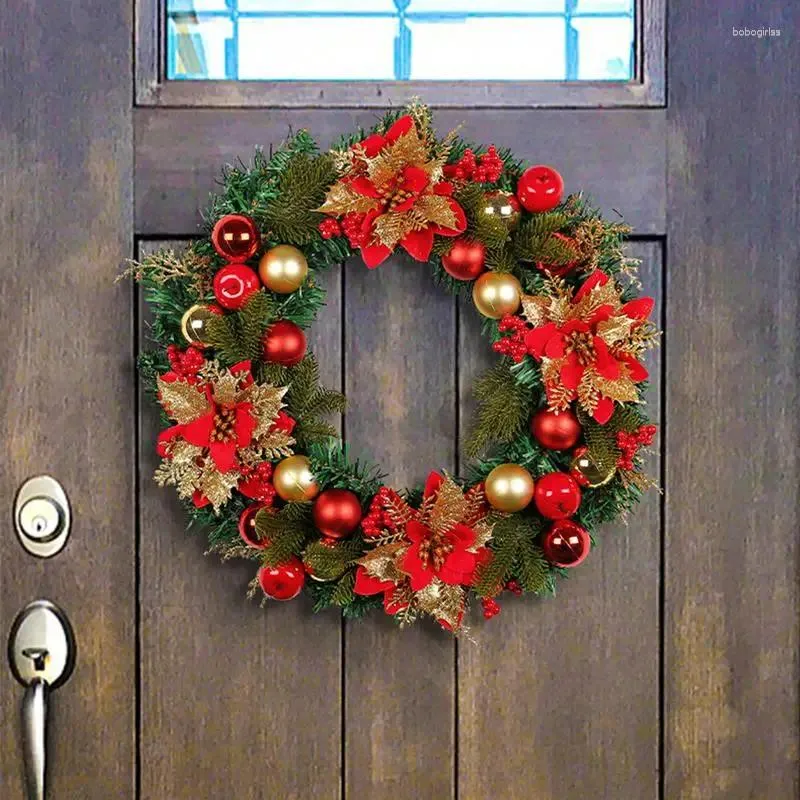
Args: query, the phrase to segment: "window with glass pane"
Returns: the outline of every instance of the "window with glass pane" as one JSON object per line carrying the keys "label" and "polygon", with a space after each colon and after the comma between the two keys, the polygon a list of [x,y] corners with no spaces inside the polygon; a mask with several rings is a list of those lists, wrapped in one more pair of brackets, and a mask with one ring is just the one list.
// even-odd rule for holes
{"label": "window with glass pane", "polygon": [[167,78],[174,79],[252,80],[508,80],[627,81],[634,77],[634,0],[167,0]]}

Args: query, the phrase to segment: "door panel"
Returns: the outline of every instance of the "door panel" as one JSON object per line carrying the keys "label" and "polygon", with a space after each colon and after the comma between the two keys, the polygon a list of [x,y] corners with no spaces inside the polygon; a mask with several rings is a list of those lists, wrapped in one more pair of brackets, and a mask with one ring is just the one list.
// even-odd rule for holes
{"label": "door panel", "polygon": [[[659,683],[661,552],[663,531],[658,491],[651,490],[626,524],[603,528],[589,560],[560,585],[554,599],[506,601],[499,617],[474,629],[475,645],[467,641],[458,644],[459,718],[459,797],[463,800],[482,800],[502,786],[504,798],[584,797],[633,800],[656,797],[659,760]],[[481,322],[468,303],[464,305],[459,350],[461,387],[462,431],[468,425],[472,408],[471,387],[476,376],[495,360],[489,348],[477,346]],[[633,242],[628,254],[641,259],[640,277],[644,293],[657,299],[653,319],[662,319],[662,245],[657,242]],[[649,352],[650,387],[648,401],[653,419],[661,419],[660,402],[662,351]],[[648,466],[650,477],[659,481],[661,456],[653,453]]]}
{"label": "door panel", "polygon": [[[518,156],[558,166],[568,187],[583,187],[609,216],[618,208],[639,235],[663,235],[665,230],[666,168],[666,117],[663,109],[640,110],[523,110],[456,109],[438,110],[434,120],[440,134],[461,127],[463,136],[477,142],[511,147]],[[135,188],[137,233],[144,235],[172,234],[191,235],[197,233],[197,209],[205,206],[222,164],[251,159],[254,146],[275,147],[293,130],[307,128],[323,148],[332,145],[342,134],[374,124],[381,116],[377,111],[329,110],[158,109],[138,108],[134,112],[136,161]]]}
{"label": "door panel", "polygon": [[[78,660],[70,680],[50,697],[50,797],[133,799],[135,738],[135,598],[133,450],[135,410],[131,356],[131,289],[113,283],[118,266],[132,254],[132,140],[130,96],[131,8],[127,0],[90,3],[4,3],[0,15],[0,315],[5,330],[0,356],[0,519],[0,651],[0,798],[14,800],[23,796],[20,711],[23,690],[11,676],[5,656],[6,639],[14,617],[30,601],[45,597],[65,609],[77,636]],[[12,530],[14,494],[27,477],[47,472],[62,482],[72,505],[72,533],[64,551],[45,562],[24,552]]]}
{"label": "door panel", "polygon": [[[192,798],[199,783],[209,799],[236,786],[236,797],[308,797],[338,797],[340,759],[345,797],[394,798],[486,798],[500,784],[511,798],[550,794],[560,787],[578,795],[586,791],[613,800],[653,796],[658,767],[661,534],[659,495],[653,492],[626,527],[604,532],[593,560],[552,599],[505,604],[498,620],[474,627],[469,638],[459,643],[424,622],[404,632],[379,614],[341,628],[334,612],[313,616],[305,600],[286,605],[271,603],[263,610],[241,600],[254,566],[221,566],[214,557],[202,560],[203,538],[183,535],[184,520],[174,497],[151,482],[157,414],[146,400],[141,462],[142,776],[143,798]],[[312,332],[312,344],[332,386],[343,382],[349,401],[343,428],[353,456],[378,460],[392,485],[414,485],[432,468],[463,469],[457,444],[470,425],[471,382],[493,359],[474,309],[432,286],[427,270],[400,256],[371,272],[355,259],[328,277],[329,301]],[[642,259],[643,288],[661,303],[662,249],[658,242],[635,242],[630,253]],[[596,754],[564,775],[552,769],[566,751]],[[651,356],[651,399],[656,417],[660,406],[660,355]],[[146,242],[142,251],[182,243]],[[651,475],[658,478],[660,459],[652,458]]]}
{"label": "door panel", "polygon": [[[140,503],[141,719],[142,798],[155,800],[204,797],[277,798],[337,797],[341,756],[341,624],[333,615],[312,615],[306,602],[270,603],[266,611],[244,597],[256,570],[253,562],[232,562],[223,566],[215,555],[202,558],[208,544],[203,531],[185,533],[185,515],[172,491],[161,489],[151,479],[158,460],[153,443],[160,428],[158,414],[150,398],[142,396]],[[310,344],[319,359],[323,380],[336,387],[341,386],[341,314],[340,269],[327,275],[327,306],[310,334]],[[141,242],[141,255],[161,247],[184,248],[185,241]],[[142,346],[147,347],[146,325],[140,331]]]}

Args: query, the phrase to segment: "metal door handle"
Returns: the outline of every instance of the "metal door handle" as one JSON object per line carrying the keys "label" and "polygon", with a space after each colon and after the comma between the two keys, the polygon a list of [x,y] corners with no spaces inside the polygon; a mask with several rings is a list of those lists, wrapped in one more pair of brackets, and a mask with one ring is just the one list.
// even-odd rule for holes
{"label": "metal door handle", "polygon": [[22,729],[24,762],[28,793],[28,800],[45,800],[46,750],[46,728],[49,685],[44,680],[37,677],[25,690],[22,707]]}
{"label": "metal door handle", "polygon": [[59,687],[69,678],[74,667],[76,651],[74,636],[71,626],[64,612],[49,601],[39,600],[28,605],[19,614],[13,624],[9,638],[8,653],[12,673],[25,688],[21,711],[22,731],[22,747],[28,800],[46,800],[47,732],[48,699],[50,691]]}

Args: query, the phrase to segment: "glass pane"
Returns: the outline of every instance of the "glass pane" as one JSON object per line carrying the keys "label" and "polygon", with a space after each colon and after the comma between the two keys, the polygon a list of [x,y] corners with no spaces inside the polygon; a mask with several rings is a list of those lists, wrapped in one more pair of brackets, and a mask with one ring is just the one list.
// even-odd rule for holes
{"label": "glass pane", "polygon": [[[470,19],[459,22],[409,22],[412,40],[410,77],[414,79],[445,80],[474,79],[501,80],[562,80],[566,75],[565,28],[562,20],[545,18],[529,20],[495,18],[485,19]],[[487,41],[504,41],[502,51],[486,46]],[[447,51],[442,53],[442,43],[446,43]]]}
{"label": "glass pane", "polygon": [[634,30],[632,19],[596,18],[574,18],[571,25],[578,32],[578,80],[605,80],[618,81],[628,79],[631,74]]}
{"label": "glass pane", "polygon": [[[394,19],[377,17],[329,18],[276,17],[272,18],[240,18],[239,23],[239,79],[306,80],[345,79],[377,79],[390,80],[394,78],[393,43],[397,31]],[[358,30],[357,41],[353,41],[354,30]]]}
{"label": "glass pane", "polygon": [[172,79],[255,80],[568,80],[628,81],[633,77],[634,0],[167,0],[167,76]]}

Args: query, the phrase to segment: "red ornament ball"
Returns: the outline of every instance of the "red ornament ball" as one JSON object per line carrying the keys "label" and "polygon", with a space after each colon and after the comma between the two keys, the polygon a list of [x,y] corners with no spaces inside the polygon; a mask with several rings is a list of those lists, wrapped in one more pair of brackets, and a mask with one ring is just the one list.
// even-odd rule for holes
{"label": "red ornament ball", "polygon": [[329,489],[321,493],[315,501],[312,511],[312,516],[315,526],[326,536],[332,539],[339,539],[347,536],[354,532],[362,518],[361,504],[356,494],[351,491],[342,489]]}
{"label": "red ornament ball", "polygon": [[219,270],[214,277],[213,288],[217,302],[227,310],[239,310],[254,293],[260,290],[261,283],[255,271],[243,264],[228,264]]}
{"label": "red ornament ball", "polygon": [[442,256],[442,266],[447,273],[457,280],[475,280],[485,269],[486,248],[481,242],[464,239],[457,239],[448,253]]}
{"label": "red ornament ball", "polygon": [[545,475],[535,482],[534,499],[537,508],[544,517],[555,520],[564,519],[571,516],[578,510],[581,500],[581,492],[578,484],[572,476],[563,472],[554,472]]}
{"label": "red ornament ball", "polygon": [[294,366],[302,360],[306,353],[307,343],[306,337],[302,329],[293,322],[286,320],[281,320],[272,324],[267,330],[263,338],[263,347],[264,359],[269,362],[289,366]]}
{"label": "red ornament ball", "polygon": [[542,539],[542,550],[547,560],[554,565],[559,567],[570,568],[577,566],[584,561],[590,551],[591,541],[588,532],[578,524],[570,520],[558,520],[551,526]]}
{"label": "red ornament ball", "polygon": [[582,427],[576,415],[571,410],[563,410],[558,412],[542,409],[535,414],[531,420],[531,432],[542,447],[553,450],[565,450],[574,447],[582,433]]}
{"label": "red ornament ball", "polygon": [[517,195],[522,206],[529,212],[546,212],[556,207],[561,201],[564,188],[564,183],[560,174],[554,169],[548,166],[538,165],[529,168],[523,173],[518,182],[517,189]]}
{"label": "red ornament ball", "polygon": [[239,517],[238,526],[239,535],[248,546],[259,549],[264,549],[270,545],[268,540],[259,538],[255,526],[255,519],[256,515],[262,508],[266,507],[265,504],[255,503],[246,507]]}
{"label": "red ornament ball", "polygon": [[212,245],[217,253],[229,262],[240,263],[249,259],[257,252],[259,244],[259,236],[255,223],[249,217],[239,214],[230,214],[224,216],[217,221],[212,231],[211,238]]}
{"label": "red ornament ball", "polygon": [[281,564],[274,566],[265,565],[258,572],[259,583],[266,596],[275,600],[287,601],[296,597],[303,588],[305,581],[305,572],[302,563],[299,558],[292,556],[289,560]]}

